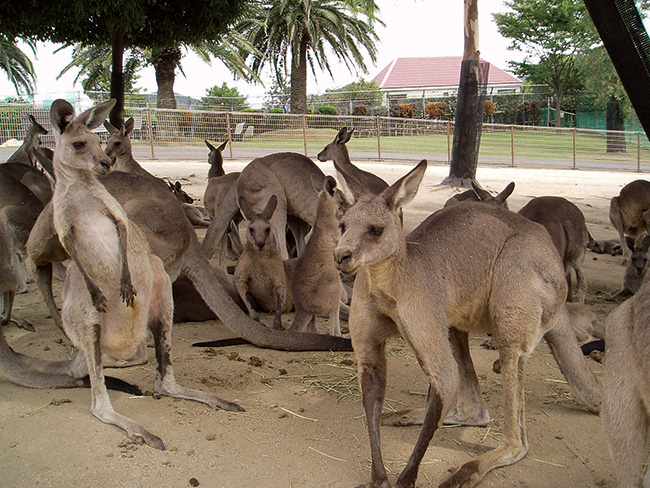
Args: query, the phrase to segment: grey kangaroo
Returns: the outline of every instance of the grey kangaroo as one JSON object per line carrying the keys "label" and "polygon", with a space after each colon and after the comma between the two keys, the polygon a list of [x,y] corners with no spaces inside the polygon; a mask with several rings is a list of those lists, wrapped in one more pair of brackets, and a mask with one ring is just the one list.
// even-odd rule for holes
{"label": "grey kangaroo", "polygon": [[525,361],[542,338],[546,339],[576,395],[595,413],[600,409],[600,385],[584,360],[575,336],[564,321],[559,321],[567,290],[562,263],[547,232],[538,225],[500,206],[471,203],[450,206],[433,214],[407,236],[400,225],[398,210],[413,199],[424,176],[427,161],[422,161],[411,171],[379,195],[372,195],[353,180],[343,175],[357,200],[341,219],[341,235],[334,257],[344,274],[356,274],[350,313],[350,333],[358,365],[358,374],[369,433],[372,464],[370,486],[385,488],[391,486],[382,459],[379,437],[380,417],[386,386],[386,339],[399,333],[414,352],[429,382],[425,420],[411,456],[396,482],[396,487],[414,487],[421,460],[434,433],[442,421],[450,416],[458,423],[480,424],[489,418],[469,352],[468,333],[494,333],[499,351],[504,388],[504,423],[501,441],[498,447],[461,466],[440,487],[474,487],[491,469],[512,464],[523,458],[528,450],[524,409],[523,369]]}

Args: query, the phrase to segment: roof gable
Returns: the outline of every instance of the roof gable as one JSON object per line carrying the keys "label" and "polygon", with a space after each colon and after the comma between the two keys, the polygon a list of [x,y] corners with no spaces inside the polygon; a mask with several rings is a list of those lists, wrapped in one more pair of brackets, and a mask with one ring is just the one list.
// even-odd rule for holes
{"label": "roof gable", "polygon": [[[372,80],[382,89],[400,89],[457,86],[459,82],[462,57],[458,56],[444,57],[397,58],[387,66]],[[488,85],[503,84],[522,84],[520,79],[502,70],[490,63]]]}

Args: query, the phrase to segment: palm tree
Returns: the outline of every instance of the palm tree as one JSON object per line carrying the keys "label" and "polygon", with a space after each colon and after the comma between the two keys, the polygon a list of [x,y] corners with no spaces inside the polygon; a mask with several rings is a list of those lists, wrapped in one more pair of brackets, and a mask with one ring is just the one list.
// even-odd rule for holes
{"label": "palm tree", "polygon": [[[217,42],[206,42],[189,46],[154,49],[145,49],[133,48],[128,50],[124,67],[124,80],[125,88],[132,88],[135,82],[137,71],[147,65],[154,66],[158,88],[157,108],[177,108],[173,89],[177,68],[182,74],[182,65],[183,49],[190,49],[209,65],[212,58],[219,59],[237,77],[249,80],[253,79],[259,81],[258,77],[246,64],[240,54],[251,51],[256,52],[255,48],[236,32],[231,32]],[[112,63],[110,44],[100,45],[89,45],[77,44],[73,53],[73,59],[62,71],[59,76],[73,68],[81,68],[74,82],[82,78],[82,85],[85,91],[94,89],[98,81],[104,79],[110,80]]]}
{"label": "palm tree", "polygon": [[[309,64],[314,75],[316,66],[321,70],[326,70],[332,75],[328,58],[328,49],[351,70],[356,67],[364,73],[368,72],[360,46],[365,49],[374,63],[376,59],[376,37],[372,22],[383,24],[376,16],[379,10],[372,0],[295,0],[265,1],[257,5],[251,18],[242,20],[235,29],[248,36],[249,41],[264,55],[252,55],[251,67],[258,75],[268,62],[279,80],[290,71],[291,100],[291,113],[305,113],[307,109],[307,65]],[[285,62],[288,52],[292,55],[290,64]]]}
{"label": "palm tree", "polygon": [[[35,90],[35,80],[36,78],[32,62],[26,54],[16,45],[15,40],[9,39],[5,35],[0,35],[0,67],[5,73],[14,86],[18,95],[26,94],[31,96]],[[31,40],[24,40],[25,44],[31,49],[35,55],[36,49],[35,42]]]}

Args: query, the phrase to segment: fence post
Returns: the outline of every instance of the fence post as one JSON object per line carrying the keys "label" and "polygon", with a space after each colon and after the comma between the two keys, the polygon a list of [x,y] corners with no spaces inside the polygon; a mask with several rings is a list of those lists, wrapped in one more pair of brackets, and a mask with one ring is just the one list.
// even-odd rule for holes
{"label": "fence post", "polygon": [[514,141],[514,125],[511,125],[511,167],[515,168],[515,160]]}
{"label": "fence post", "polygon": [[151,158],[155,160],[154,145],[153,135],[152,124],[151,110],[149,106],[147,104],[147,112],[148,130],[148,134],[150,142]]}
{"label": "fence post", "polygon": [[230,160],[234,159],[233,156],[233,148],[231,132],[230,113],[228,110],[226,113],[226,127],[228,142],[230,150]]}
{"label": "fence post", "polygon": [[308,155],[307,148],[307,144],[306,125],[306,114],[302,114],[302,121],[303,135],[304,153],[306,157]]}
{"label": "fence post", "polygon": [[447,164],[451,164],[451,130],[450,125],[451,127],[451,123],[448,119],[447,124],[447,135],[448,155],[448,159]]}
{"label": "fence post", "polygon": [[576,168],[576,135],[577,129],[574,127],[572,131],[572,136],[573,156],[573,170],[577,169]]}
{"label": "fence post", "polygon": [[380,163],[382,159],[381,152],[381,143],[380,138],[381,140],[381,126],[380,117],[376,115],[376,120],[377,140],[378,160]]}
{"label": "fence post", "polygon": [[637,171],[641,173],[641,132],[637,132]]}

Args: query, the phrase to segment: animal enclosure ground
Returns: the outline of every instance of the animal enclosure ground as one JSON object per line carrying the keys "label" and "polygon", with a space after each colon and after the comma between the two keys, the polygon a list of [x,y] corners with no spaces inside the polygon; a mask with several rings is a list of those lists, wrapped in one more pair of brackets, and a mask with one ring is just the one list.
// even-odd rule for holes
{"label": "animal enclosure ground", "polygon": [[[213,411],[201,404],[169,398],[134,397],[124,393],[110,392],[114,407],[162,438],[168,450],[160,451],[131,442],[118,428],[101,423],[90,415],[90,390],[34,390],[16,386],[0,378],[0,486],[15,487],[174,487],[197,486],[214,487],[353,487],[370,480],[369,446],[356,378],[354,353],[277,352],[243,345],[219,349],[190,347],[192,342],[233,336],[220,321],[176,324],[173,330],[173,359],[179,384],[208,390],[247,409],[244,413]],[[546,345],[542,343],[525,365],[527,427],[530,449],[526,458],[512,466],[491,471],[480,487],[615,487],[615,481],[599,418],[590,413],[573,398]],[[584,212],[590,233],[597,239],[617,239],[608,219],[609,200],[639,174],[500,168],[478,169],[478,179],[485,188],[499,192],[512,180],[517,186],[508,201],[515,212],[532,197],[546,195],[566,196]],[[451,469],[496,446],[502,427],[502,384],[491,366],[498,353],[479,347],[486,337],[478,335],[471,340],[472,354],[492,419],[487,428],[445,427],[436,432],[421,466],[417,487],[438,486]],[[27,293],[16,297],[15,313],[30,320],[38,331],[32,334],[9,325],[5,330],[10,344],[19,352],[48,359],[72,358],[73,350],[51,319],[33,282]],[[414,358],[401,340],[392,340],[388,348],[387,409],[423,406],[427,382]],[[587,250],[585,269],[588,285],[587,302],[602,320],[614,306],[604,299],[619,290],[624,272],[621,256],[598,255]],[[442,205],[455,191],[437,186],[448,174],[447,166],[429,166],[417,197],[404,209],[405,227],[409,230]],[[155,175],[181,181],[186,192],[200,201],[205,188],[208,164],[192,162],[164,163],[152,162],[142,164]],[[383,454],[393,482],[412,451],[420,427],[382,427]],[[144,390],[153,390],[155,367],[153,348],[149,348],[149,364],[107,373],[138,384]],[[374,172],[392,183],[414,165],[358,163],[363,169]],[[226,172],[240,170],[245,163],[225,162]],[[600,377],[602,365],[588,358],[589,365]],[[333,174],[332,163],[318,163],[326,174]],[[263,320],[270,325],[273,315],[264,313]],[[289,313],[282,318],[285,325],[291,322]]]}

